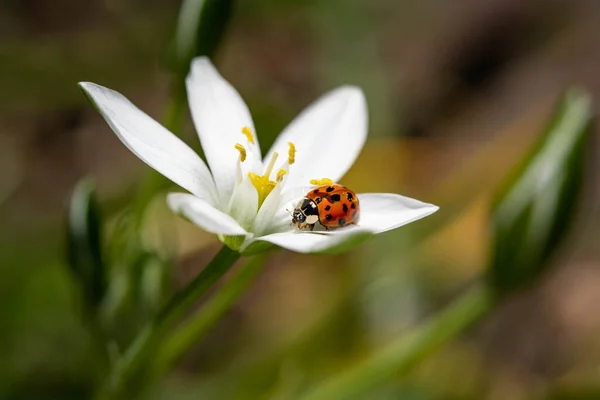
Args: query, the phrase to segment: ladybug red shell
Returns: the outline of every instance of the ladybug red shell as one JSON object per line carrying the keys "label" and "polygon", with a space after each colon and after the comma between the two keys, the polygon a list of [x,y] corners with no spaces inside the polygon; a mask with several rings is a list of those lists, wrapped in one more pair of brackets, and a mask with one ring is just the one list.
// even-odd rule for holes
{"label": "ladybug red shell", "polygon": [[359,200],[355,193],[346,187],[338,184],[322,185],[308,192],[304,198],[300,200],[292,214],[292,222],[300,229],[308,228],[312,230],[318,221],[326,230],[343,227],[357,223],[360,213]]}

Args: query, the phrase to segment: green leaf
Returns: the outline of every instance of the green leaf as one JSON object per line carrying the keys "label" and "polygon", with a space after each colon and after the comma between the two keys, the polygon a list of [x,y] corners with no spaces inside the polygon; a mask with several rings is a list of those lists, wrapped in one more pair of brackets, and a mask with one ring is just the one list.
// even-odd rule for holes
{"label": "green leaf", "polygon": [[73,192],[69,206],[68,217],[68,235],[67,246],[69,267],[81,285],[83,294],[86,304],[95,310],[103,299],[106,289],[106,275],[102,255],[101,232],[101,218],[99,208],[92,185],[88,182],[83,181],[78,184]]}
{"label": "green leaf", "polygon": [[234,0],[183,0],[176,28],[175,36],[169,52],[169,64],[183,82],[187,73],[192,59],[197,56],[203,56],[213,57],[223,36],[233,9]]}
{"label": "green leaf", "polygon": [[557,106],[540,139],[530,154],[514,172],[500,190],[493,205],[492,216],[494,240],[489,275],[492,285],[500,292],[517,289],[534,281],[548,265],[548,259],[563,239],[567,229],[574,218],[575,210],[582,187],[586,155],[586,145],[592,117],[591,100],[587,93],[578,89],[571,89],[563,97]]}
{"label": "green leaf", "polygon": [[474,286],[443,310],[437,313],[427,321],[382,347],[373,351],[370,355],[354,365],[347,365],[338,373],[308,389],[306,393],[297,398],[304,400],[330,400],[371,399],[374,391],[387,381],[394,379],[398,380],[412,372],[426,358],[459,334],[463,332],[484,317],[495,305],[488,286]]}

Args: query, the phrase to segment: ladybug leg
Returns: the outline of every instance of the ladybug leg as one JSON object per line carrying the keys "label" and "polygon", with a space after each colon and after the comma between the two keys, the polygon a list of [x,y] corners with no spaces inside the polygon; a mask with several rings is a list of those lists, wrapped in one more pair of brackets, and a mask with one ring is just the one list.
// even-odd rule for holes
{"label": "ladybug leg", "polygon": [[325,231],[329,231],[330,230],[329,227],[325,226],[324,227]]}
{"label": "ladybug leg", "polygon": [[306,225],[308,226],[310,231],[313,231],[315,226],[315,224],[308,224],[310,225]]}

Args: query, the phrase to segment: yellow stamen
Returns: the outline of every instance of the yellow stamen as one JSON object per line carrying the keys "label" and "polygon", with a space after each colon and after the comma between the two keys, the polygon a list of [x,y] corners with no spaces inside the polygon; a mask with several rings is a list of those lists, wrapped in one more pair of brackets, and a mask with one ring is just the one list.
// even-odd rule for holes
{"label": "yellow stamen", "polygon": [[319,186],[324,185],[333,185],[333,181],[331,179],[327,178],[324,178],[319,180],[317,179],[310,180],[310,184],[313,185]]}
{"label": "yellow stamen", "polygon": [[295,160],[295,156],[296,150],[295,146],[292,142],[288,142],[289,147],[288,156],[288,164],[290,165],[294,164]]}
{"label": "yellow stamen", "polygon": [[269,178],[271,174],[275,164],[278,158],[279,154],[276,152],[274,152],[268,165],[264,175],[267,179]]}
{"label": "yellow stamen", "polygon": [[246,126],[242,128],[242,132],[246,137],[249,143],[254,143],[254,138],[251,129],[248,127]]}
{"label": "yellow stamen", "polygon": [[276,181],[279,183],[282,182],[284,177],[287,173],[288,172],[284,169],[280,169],[277,173],[276,177]]}
{"label": "yellow stamen", "polygon": [[251,172],[247,174],[251,182],[257,191],[258,195],[259,208],[261,207],[264,201],[273,189],[278,183],[270,180],[270,176],[274,167],[276,161],[279,153],[275,152],[272,157],[264,175],[260,176]]}
{"label": "yellow stamen", "polygon": [[240,155],[240,161],[243,162],[245,161],[247,155],[246,150],[241,144],[237,143],[236,143],[234,147],[239,151]]}

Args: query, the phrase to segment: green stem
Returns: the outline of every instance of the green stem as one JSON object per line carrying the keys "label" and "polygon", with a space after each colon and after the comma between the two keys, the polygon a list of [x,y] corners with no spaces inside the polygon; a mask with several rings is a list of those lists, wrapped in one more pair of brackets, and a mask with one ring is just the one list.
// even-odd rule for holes
{"label": "green stem", "polygon": [[171,100],[166,109],[164,119],[164,126],[173,133],[180,137],[183,130],[184,124],[183,118],[185,114],[186,100],[186,95],[184,81],[174,78],[171,91],[172,95]]}
{"label": "green stem", "polygon": [[356,366],[339,374],[317,386],[299,399],[304,400],[324,400],[351,399],[367,392],[390,377],[408,373],[419,363],[429,355],[458,334],[462,332],[481,318],[490,310],[494,303],[491,291],[486,287],[477,287],[468,292],[452,304],[445,310],[434,316],[422,326],[378,351],[369,358]]}
{"label": "green stem", "polygon": [[219,319],[239,298],[254,281],[256,277],[263,267],[266,259],[266,253],[254,257],[245,265],[241,268],[219,289],[217,293],[204,303],[201,308],[162,343],[157,357],[154,362],[153,376],[159,376],[166,372],[202,338],[213,326]]}
{"label": "green stem", "polygon": [[137,373],[139,368],[147,359],[149,354],[168,329],[189,310],[192,305],[219,279],[224,275],[239,258],[240,254],[224,246],[221,250],[203,270],[165,305],[152,322],[142,329],[121,358],[115,364],[109,376],[105,387],[99,398],[113,399],[120,397],[127,381]]}

